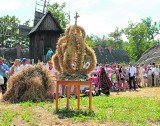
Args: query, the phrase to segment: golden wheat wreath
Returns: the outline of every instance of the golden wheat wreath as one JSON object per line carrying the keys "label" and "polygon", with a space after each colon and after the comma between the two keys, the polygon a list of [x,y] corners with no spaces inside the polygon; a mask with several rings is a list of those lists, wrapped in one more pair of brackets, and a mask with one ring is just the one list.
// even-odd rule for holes
{"label": "golden wheat wreath", "polygon": [[[61,73],[70,74],[68,75],[78,74],[82,74],[86,75],[90,73],[91,71],[95,69],[97,60],[94,52],[93,49],[88,46],[85,41],[86,34],[84,29],[82,27],[75,25],[71,25],[73,26],[68,27],[65,32],[65,36],[59,38],[56,48],[57,48],[55,53],[52,58],[52,62],[54,62],[55,68]],[[84,67],[86,59],[90,62],[90,63],[89,67],[85,68]],[[72,66],[73,62],[75,62],[74,67]]]}

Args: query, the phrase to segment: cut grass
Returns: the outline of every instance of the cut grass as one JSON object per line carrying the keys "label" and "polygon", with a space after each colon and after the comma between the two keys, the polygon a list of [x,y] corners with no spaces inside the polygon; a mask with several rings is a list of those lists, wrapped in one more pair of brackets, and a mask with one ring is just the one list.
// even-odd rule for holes
{"label": "cut grass", "polygon": [[[47,102],[33,103],[29,101],[27,102],[16,104],[0,103],[0,125],[6,126],[13,125],[18,125],[22,123],[24,125],[41,125],[70,125],[74,124],[78,125],[94,125],[93,122],[97,125],[105,124],[110,123],[107,125],[140,125],[144,126],[149,125],[160,125],[160,98],[150,97],[145,97],[135,96],[133,97],[125,95],[124,96],[125,92],[121,92],[120,95],[114,95],[112,92],[110,97],[104,96],[99,96],[93,97],[92,102],[93,106],[93,110],[91,113],[88,106],[89,102],[89,97],[82,97],[80,100],[80,110],[77,110],[77,100],[73,98],[70,99],[70,109],[66,109],[66,99],[59,99],[59,110],[55,112],[55,103]],[[134,95],[135,92],[129,92],[129,93]],[[140,90],[148,90],[147,88]],[[159,92],[159,88],[155,89]],[[18,123],[13,120],[18,120]],[[150,90],[156,90],[151,88]],[[141,93],[140,91],[135,93]]]}
{"label": "cut grass", "polygon": [[[124,97],[116,97],[112,96],[108,97],[104,96],[99,96],[101,97],[94,97],[93,99],[94,109],[93,107],[94,112],[89,112],[87,107],[86,109],[86,107],[79,111],[67,110],[62,109],[57,112],[61,117],[65,118],[70,118],[74,121],[82,121],[93,120],[101,122],[106,122],[104,121],[119,123],[117,122],[122,122],[139,124],[143,124],[145,125],[151,122],[160,122],[160,100],[157,100],[150,98],[134,97],[136,98]],[[87,103],[89,102],[85,101],[89,98],[82,98],[81,101],[82,104],[83,102],[83,106],[87,106],[88,105]],[[75,100],[71,100],[71,108],[76,110],[76,105]],[[65,100],[61,100],[61,103],[59,104],[64,104]],[[88,114],[87,112],[88,110]]]}
{"label": "cut grass", "polygon": [[4,109],[2,113],[0,110],[0,125],[7,126],[9,126],[13,119],[16,114],[17,113],[14,113],[11,111],[7,109]]}

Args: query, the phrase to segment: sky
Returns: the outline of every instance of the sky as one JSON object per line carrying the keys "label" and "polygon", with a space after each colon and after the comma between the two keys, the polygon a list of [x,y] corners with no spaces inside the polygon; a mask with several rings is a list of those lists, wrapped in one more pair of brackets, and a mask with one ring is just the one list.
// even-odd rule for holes
{"label": "sky", "polygon": [[[155,21],[159,22],[160,20],[160,0],[47,0],[51,2],[49,3],[58,2],[60,5],[62,2],[66,2],[66,5],[65,12],[70,13],[71,20],[70,24],[73,25],[75,20],[74,19],[76,12],[78,13],[80,17],[78,19],[78,25],[79,25],[84,28],[87,34],[90,35],[92,34],[102,36],[114,31],[117,27],[122,28],[124,28],[128,26],[128,22],[134,22],[132,23],[140,22],[141,19],[146,19],[144,18],[150,17]],[[36,0],[0,0],[0,17],[6,16],[7,15],[11,16],[15,16],[22,22],[29,20],[33,20],[34,18],[35,7],[36,5]],[[42,0],[37,0],[37,1],[41,1]]]}

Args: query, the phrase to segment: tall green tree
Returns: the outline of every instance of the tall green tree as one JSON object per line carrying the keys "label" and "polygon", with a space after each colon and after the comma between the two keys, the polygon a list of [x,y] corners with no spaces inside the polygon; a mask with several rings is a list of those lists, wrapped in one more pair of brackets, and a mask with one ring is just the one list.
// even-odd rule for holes
{"label": "tall green tree", "polygon": [[[19,45],[24,48],[27,48],[29,44],[29,40],[26,36],[25,38],[19,35],[19,28],[20,20],[14,16],[10,16],[6,15],[8,16],[0,17],[0,47],[3,48],[7,48],[16,47],[14,46]],[[25,24],[28,25],[28,21],[27,20]]]}
{"label": "tall green tree", "polygon": [[19,19],[14,16],[11,17],[7,15],[8,16],[0,17],[0,47],[6,47],[6,48],[10,47],[10,45],[12,46],[10,42],[11,42],[10,39],[18,35],[17,31],[18,32],[17,28],[18,30],[18,26],[20,22],[21,21],[17,20]]}
{"label": "tall green tree", "polygon": [[89,46],[93,48],[96,46],[96,42],[93,40],[91,39],[93,38],[87,35],[86,37],[86,41]]}
{"label": "tall green tree", "polygon": [[124,48],[128,51],[128,52],[132,61],[137,61],[145,51],[149,48],[156,42],[155,37],[155,36],[159,34],[159,30],[155,27],[157,27],[154,23],[153,25],[150,18],[146,18],[148,19],[142,19],[141,22],[137,23],[134,23],[130,22],[128,27],[124,29],[124,32],[128,39],[129,43],[129,45]]}
{"label": "tall green tree", "polygon": [[112,48],[119,48],[122,46],[120,45],[119,44],[113,37],[108,37],[104,35],[101,37],[100,37],[96,35],[91,35],[86,37],[87,43],[90,45],[88,46],[94,47],[98,45],[99,46],[103,47],[112,46]]}
{"label": "tall green tree", "polygon": [[69,25],[69,21],[70,19],[69,14],[64,11],[65,6],[66,8],[66,3],[65,2],[61,4],[61,5],[56,2],[54,4],[50,5],[48,5],[48,9],[57,20],[62,28],[65,29],[67,25],[68,23]]}
{"label": "tall green tree", "polygon": [[160,34],[160,23],[158,22],[153,22],[151,18],[152,17],[147,17],[146,19],[142,19],[142,23],[147,27],[148,37],[148,42],[150,42],[154,41],[156,36],[159,34]]}
{"label": "tall green tree", "polygon": [[106,47],[107,45],[106,36],[104,35],[101,37],[100,37],[96,35],[93,35],[93,34],[89,36],[90,40],[94,41],[95,42],[95,46],[97,46],[97,45],[102,47]]}
{"label": "tall green tree", "polygon": [[106,46],[111,46],[113,48],[118,48],[119,47],[117,43],[112,37],[108,37],[106,40]]}

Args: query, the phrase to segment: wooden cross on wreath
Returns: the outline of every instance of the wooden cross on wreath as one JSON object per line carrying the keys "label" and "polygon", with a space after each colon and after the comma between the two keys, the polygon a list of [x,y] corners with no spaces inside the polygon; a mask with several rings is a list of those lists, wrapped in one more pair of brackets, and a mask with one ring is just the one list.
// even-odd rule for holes
{"label": "wooden cross on wreath", "polygon": [[80,17],[76,11],[76,16],[74,17],[75,19],[75,25],[77,25],[77,18]]}

